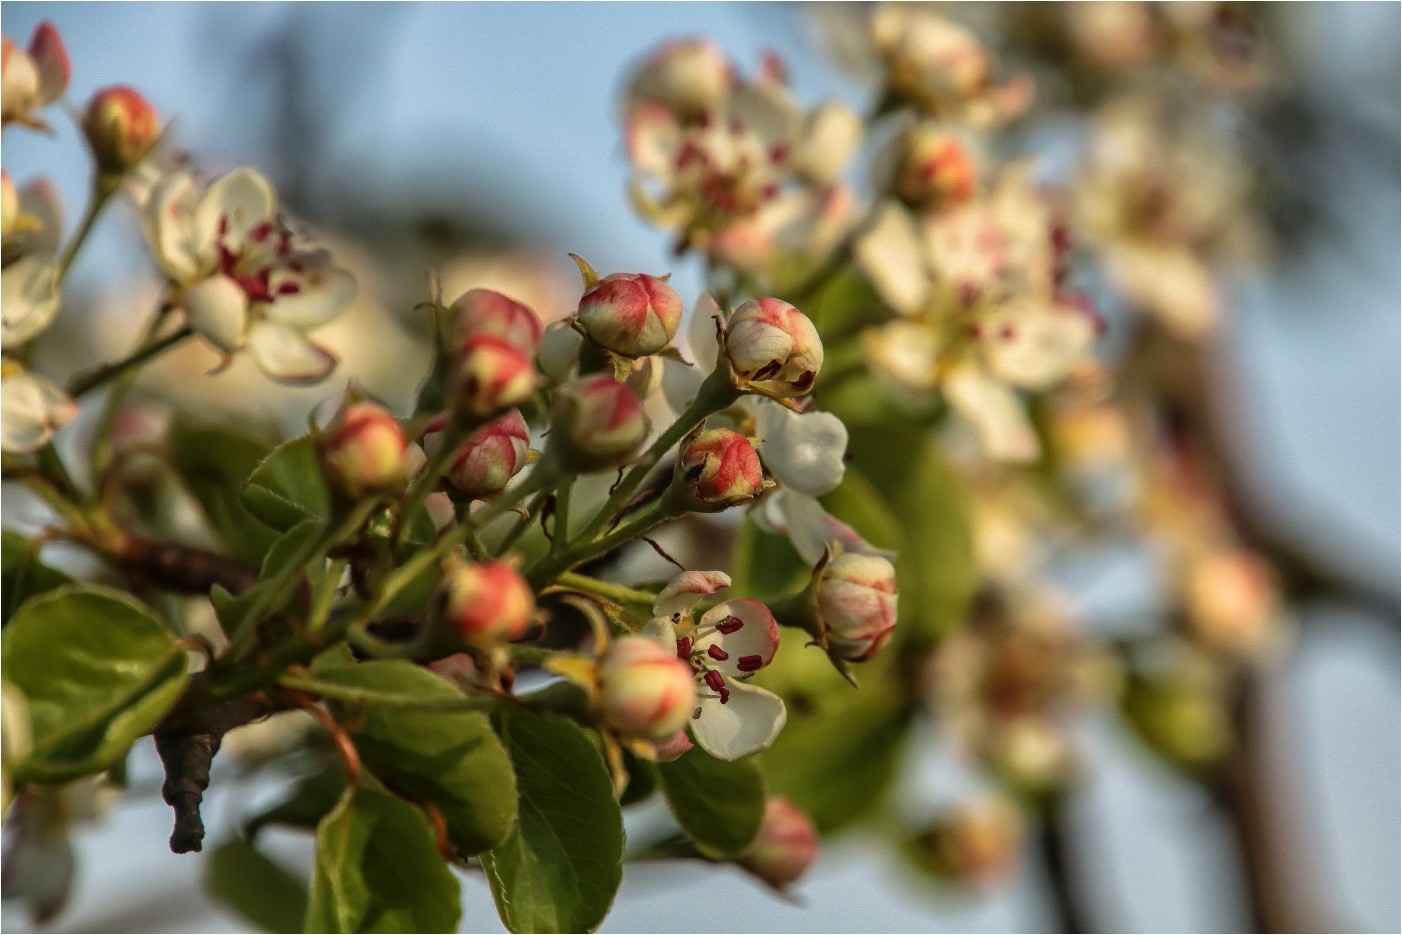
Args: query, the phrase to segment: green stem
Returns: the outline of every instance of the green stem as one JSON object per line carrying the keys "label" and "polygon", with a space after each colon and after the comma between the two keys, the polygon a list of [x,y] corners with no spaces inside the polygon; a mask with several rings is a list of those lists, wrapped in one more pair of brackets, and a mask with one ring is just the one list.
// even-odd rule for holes
{"label": "green stem", "polygon": [[541,506],[548,495],[548,491],[540,491],[526,508],[526,513],[497,546],[495,551],[497,555],[503,555],[510,550],[530,526],[534,516]]}
{"label": "green stem", "polygon": [[562,484],[557,494],[554,515],[555,519],[550,550],[552,554],[563,551],[567,545],[569,524],[570,496],[575,479],[571,478]]}
{"label": "green stem", "polygon": [[695,399],[676,421],[654,442],[620,483],[614,492],[577,537],[577,542],[587,542],[601,532],[607,524],[621,509],[663,455],[709,415],[722,409],[734,402],[741,394],[730,383],[727,369],[722,362],[701,386]]}
{"label": "green stem", "polygon": [[653,527],[681,514],[665,495],[655,508],[636,517],[610,534],[592,542],[581,542],[560,553],[547,556],[525,571],[526,580],[537,590],[554,581],[557,576],[575,566],[592,558],[605,554],[622,545],[635,539]]}
{"label": "green stem", "polygon": [[58,266],[57,280],[61,285],[68,271],[93,228],[96,221],[105,206],[118,189],[120,180],[113,181],[105,178],[99,174],[94,180],[92,197],[76,231],[64,252]]}
{"label": "green stem", "polygon": [[69,395],[76,399],[149,360],[193,335],[193,329],[187,325],[167,336],[143,347],[125,359],[105,365],[75,378],[70,385],[68,391]]}
{"label": "green stem", "polygon": [[656,595],[650,592],[630,588],[614,583],[571,572],[563,572],[556,579],[555,583],[564,587],[597,595],[619,603],[651,606],[656,599]]}
{"label": "green stem", "polygon": [[501,705],[500,699],[489,697],[416,697],[356,688],[307,677],[283,675],[276,680],[280,687],[316,695],[322,698],[349,703],[372,704],[409,710],[448,712],[490,710]]}
{"label": "green stem", "polygon": [[436,487],[439,480],[451,463],[459,448],[470,437],[471,431],[451,419],[444,429],[437,449],[425,464],[422,472],[403,498],[398,511],[392,540],[395,553],[402,547],[415,511]]}
{"label": "green stem", "polygon": [[[119,376],[104,402],[98,423],[95,429],[89,457],[90,470],[95,486],[101,489],[100,481],[110,458],[110,437],[122,404],[135,382],[135,371],[130,369]],[[164,298],[137,344],[138,350],[155,339],[172,306]]]}

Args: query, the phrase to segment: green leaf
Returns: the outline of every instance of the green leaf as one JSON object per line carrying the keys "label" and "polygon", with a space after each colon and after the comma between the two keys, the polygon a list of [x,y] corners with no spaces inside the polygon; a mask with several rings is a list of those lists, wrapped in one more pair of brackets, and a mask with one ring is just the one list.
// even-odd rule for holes
{"label": "green leaf", "polygon": [[811,575],[811,569],[796,552],[786,536],[770,534],[759,529],[750,517],[746,516],[737,533],[732,552],[730,574],[732,581],[730,594],[766,601],[785,596],[804,588]]}
{"label": "green leaf", "polygon": [[743,854],[754,840],[762,820],[766,802],[764,778],[756,761],[750,758],[729,762],[718,760],[699,748],[692,749],[676,760],[658,765],[658,771],[665,798],[678,824],[696,844],[703,854],[716,859],[733,859]]}
{"label": "green leaf", "polygon": [[869,278],[856,267],[848,267],[825,284],[814,301],[804,305],[819,332],[825,346],[831,346],[839,340],[856,334],[862,327],[878,322],[889,315]]}
{"label": "green leaf", "polygon": [[[484,714],[479,712],[417,711],[392,705],[337,703],[332,706],[350,732],[363,762],[377,776],[405,796],[434,804],[446,820],[450,841],[464,854],[475,855],[503,841],[515,820],[517,792],[511,762]],[[463,697],[460,692],[446,681],[407,661],[384,660],[351,665],[317,667],[317,680],[387,695],[420,699]]]}
{"label": "green leaf", "polygon": [[517,710],[499,712],[494,720],[515,766],[520,793],[519,818],[508,839],[481,857],[497,908],[506,927],[513,932],[575,932],[595,930],[607,914],[621,881],[624,838],[620,808],[614,799],[611,779],[600,754],[584,731],[571,722]]}
{"label": "green leaf", "polygon": [[95,773],[117,762],[136,739],[151,730],[172,707],[184,686],[186,655],[150,610],[124,593],[89,585],[69,585],[32,599],[17,611],[4,636],[3,677],[23,693],[28,704],[33,742],[29,756],[16,767],[18,779],[51,782]]}
{"label": "green leaf", "polygon": [[[962,620],[977,585],[968,492],[964,480],[932,441],[912,444],[908,430],[863,426],[850,429],[849,450],[853,456],[844,485],[826,501],[835,514],[861,531],[878,537],[894,534],[881,528],[892,522],[899,526],[897,579],[901,589],[895,647],[923,646],[955,629]],[[884,519],[875,504],[884,502]]]}
{"label": "green leaf", "polygon": [[3,597],[0,601],[0,620],[7,623],[16,610],[30,597],[50,591],[72,581],[69,576],[40,562],[32,551],[29,540],[19,533],[5,528],[0,534],[0,586],[3,590]]}
{"label": "green leaf", "polygon": [[462,911],[459,883],[438,852],[432,828],[421,810],[384,792],[363,788],[348,794],[318,827],[313,878],[304,926],[306,932],[455,932]]}
{"label": "green leaf", "polygon": [[284,531],[309,518],[325,518],[329,509],[329,500],[319,468],[314,441],[310,436],[304,436],[279,445],[256,467],[240,491],[241,502],[259,519],[276,530]]}
{"label": "green leaf", "polygon": [[205,871],[205,888],[211,896],[262,930],[270,932],[293,932],[301,929],[306,914],[308,899],[306,884],[298,877],[264,854],[253,843],[241,838],[234,838],[221,845],[210,854]]}
{"label": "green leaf", "polygon": [[230,556],[240,563],[251,566],[258,565],[274,538],[264,524],[244,505],[239,496],[239,487],[268,454],[271,445],[225,427],[198,423],[185,418],[177,418],[172,422],[167,449],[173,468],[180,477],[185,487],[198,503]]}

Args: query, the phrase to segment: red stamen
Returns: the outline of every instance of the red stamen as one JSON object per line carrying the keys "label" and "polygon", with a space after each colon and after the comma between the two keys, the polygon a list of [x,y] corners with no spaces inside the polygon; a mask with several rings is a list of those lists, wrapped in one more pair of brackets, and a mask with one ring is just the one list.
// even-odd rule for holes
{"label": "red stamen", "polygon": [[277,287],[277,295],[294,295],[300,293],[302,286],[294,282],[284,282]]}
{"label": "red stamen", "polygon": [[739,658],[736,664],[738,669],[743,672],[753,672],[763,667],[764,663],[762,656],[758,655],[747,655]]}
{"label": "red stamen", "polygon": [[720,692],[725,690],[723,677],[720,672],[714,670],[710,670],[705,673],[704,678],[705,683],[714,691]]}
{"label": "red stamen", "polygon": [[730,691],[723,687],[719,690],[720,700],[721,704],[727,704],[730,696]]}
{"label": "red stamen", "polygon": [[713,659],[719,661],[723,661],[729,658],[729,654],[718,645],[713,644],[708,647],[707,652],[708,656]]}
{"label": "red stamen", "polygon": [[684,660],[689,658],[691,654],[693,645],[693,637],[684,637],[677,640],[677,653],[678,657]]}
{"label": "red stamen", "polygon": [[777,164],[784,162],[789,158],[790,150],[788,144],[779,143],[772,146],[769,152],[769,158],[772,163]]}
{"label": "red stamen", "polygon": [[730,615],[721,620],[716,626],[717,630],[723,634],[728,635],[737,631],[743,627],[743,621],[736,616]]}
{"label": "red stamen", "polygon": [[217,235],[221,237],[227,233],[229,227],[229,223],[227,215],[220,215],[217,224]]}
{"label": "red stamen", "polygon": [[250,230],[249,235],[250,239],[257,243],[263,243],[272,232],[273,226],[271,222],[266,220],[256,225]]}

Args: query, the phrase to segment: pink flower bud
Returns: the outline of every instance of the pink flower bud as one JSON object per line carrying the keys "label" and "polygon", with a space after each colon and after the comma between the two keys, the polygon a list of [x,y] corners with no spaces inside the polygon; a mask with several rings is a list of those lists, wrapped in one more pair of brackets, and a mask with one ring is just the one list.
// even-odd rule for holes
{"label": "pink flower bud", "polygon": [[137,165],[148,153],[159,137],[161,130],[159,118],[155,110],[141,94],[128,86],[114,86],[97,91],[89,101],[82,120],[82,127],[100,170],[121,174]]}
{"label": "pink flower bud", "polygon": [[890,561],[882,556],[846,553],[833,560],[822,569],[816,584],[816,604],[827,633],[829,648],[834,655],[850,661],[864,661],[879,652],[889,640],[896,626],[898,589],[894,569]]}
{"label": "pink flower bud", "polygon": [[662,741],[669,740],[686,725],[696,704],[695,678],[690,668],[660,642],[651,638],[634,636],[620,638],[608,648],[599,662],[600,717],[611,728],[620,734]]}
{"label": "pink flower bud", "polygon": [[[478,429],[459,450],[447,473],[449,481],[462,493],[473,498],[481,498],[501,491],[507,484],[526,464],[529,433],[527,425],[519,410],[513,409]],[[433,444],[434,439],[430,437],[426,444]]]}
{"label": "pink flower bud", "polygon": [[819,853],[819,841],[815,827],[806,814],[785,799],[776,796],[768,799],[760,828],[756,837],[741,862],[745,868],[776,889],[782,889],[802,877]]}
{"label": "pink flower bud", "polygon": [[732,66],[718,46],[705,39],[684,39],[666,43],[654,53],[633,79],[629,95],[634,103],[647,102],[660,103],[679,116],[698,117],[722,101],[730,91],[732,80]]}
{"label": "pink flower bud", "polygon": [[683,450],[678,463],[678,471],[696,508],[702,511],[717,512],[753,499],[763,490],[763,473],[759,458],[750,439],[729,429],[714,429],[698,433]]}
{"label": "pink flower bud", "polygon": [[901,142],[900,162],[895,181],[896,193],[907,203],[924,208],[934,208],[965,202],[974,195],[978,176],[978,168],[968,148],[960,138],[952,134],[922,126],[911,128]]}
{"label": "pink flower bud", "polygon": [[507,341],[529,357],[534,357],[540,346],[542,325],[536,313],[527,306],[499,292],[485,289],[473,289],[460,296],[449,308],[454,321],[455,339],[460,343],[476,336],[490,336]]}
{"label": "pink flower bud", "polygon": [[647,438],[650,427],[641,402],[629,387],[607,375],[596,375],[577,380],[557,392],[552,412],[552,430],[549,440],[549,450],[566,469],[577,471],[601,470],[624,463],[634,455]]}
{"label": "pink flower bud", "polygon": [[372,403],[353,403],[335,418],[321,441],[322,456],[330,482],[343,494],[354,499],[377,493],[392,491],[403,484],[409,470],[408,440],[398,421],[386,410]]}
{"label": "pink flower bud", "polygon": [[448,632],[449,639],[457,645],[483,649],[523,637],[531,628],[535,613],[534,595],[525,580],[511,565],[497,560],[479,563],[461,563],[449,567],[442,582],[439,599],[439,618]]}
{"label": "pink flower bud", "polygon": [[724,345],[725,354],[735,376],[756,392],[776,398],[803,396],[810,391],[823,362],[823,347],[817,331],[807,316],[790,304],[775,298],[763,298],[748,301],[739,307],[729,319]]}
{"label": "pink flower bud", "polygon": [[614,274],[606,277],[586,292],[581,299],[577,316],[580,327],[600,346],[626,357],[642,357],[657,353],[669,344],[678,329],[683,310],[681,298],[665,281],[645,274]]}
{"label": "pink flower bud", "polygon": [[46,20],[36,28],[26,52],[6,36],[0,40],[0,118],[5,124],[18,121],[43,128],[44,124],[32,116],[32,112],[58,99],[66,89],[70,79],[71,69],[67,51],[56,29]]}
{"label": "pink flower bud", "polygon": [[486,335],[475,335],[464,340],[459,347],[455,373],[455,411],[459,417],[469,421],[478,422],[496,415],[506,408],[516,406],[528,400],[536,387],[536,372],[530,355],[503,338]]}

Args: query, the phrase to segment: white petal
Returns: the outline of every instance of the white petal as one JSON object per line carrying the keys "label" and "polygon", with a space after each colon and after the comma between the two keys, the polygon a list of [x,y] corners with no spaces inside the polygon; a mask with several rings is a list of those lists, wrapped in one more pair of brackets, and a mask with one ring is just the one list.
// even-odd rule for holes
{"label": "white petal", "polygon": [[308,266],[304,273],[291,279],[301,287],[298,293],[290,295],[278,295],[265,309],[269,319],[303,331],[315,328],[337,317],[355,297],[357,283],[351,274],[326,262]]}
{"label": "white petal", "polygon": [[842,173],[861,140],[863,129],[861,118],[850,108],[840,103],[831,102],[821,105],[810,113],[806,122],[796,156],[796,166],[809,180],[819,185],[831,185]]}
{"label": "white petal", "polygon": [[184,302],[187,310],[191,327],[202,337],[219,350],[228,353],[243,346],[248,316],[248,298],[242,288],[229,277],[221,274],[205,279],[186,290]]}
{"label": "white petal", "polygon": [[898,320],[881,326],[865,329],[861,336],[863,350],[877,376],[893,384],[898,390],[919,395],[933,390],[939,383],[938,365],[941,346],[939,334],[935,327],[925,322]]}
{"label": "white petal", "polygon": [[784,529],[795,549],[807,564],[814,565],[821,559],[828,546],[827,532],[828,528],[826,512],[815,498],[791,490],[780,490],[772,497],[780,501],[784,520]]}
{"label": "white petal", "polygon": [[757,432],[759,439],[759,452],[766,466],[782,486],[813,496],[821,496],[839,486],[845,472],[844,458],[849,434],[840,419],[831,413],[816,411],[795,413],[771,400],[756,400]]}
{"label": "white petal", "polygon": [[663,643],[674,656],[676,654],[678,642],[675,625],[669,616],[652,618],[641,630],[641,635],[656,639]]}
{"label": "white petal", "polygon": [[671,112],[665,107],[656,103],[648,103],[639,106],[630,114],[625,129],[625,141],[629,157],[639,169],[658,179],[670,179],[676,171],[677,154],[683,144],[684,132]]}
{"label": "white petal", "polygon": [[177,282],[187,282],[202,273],[205,260],[212,257],[215,232],[212,226],[203,237],[197,237],[194,228],[194,210],[198,198],[195,180],[184,171],[170,174],[155,184],[145,205],[142,218],[153,257],[163,273]]}
{"label": "white petal", "polygon": [[59,304],[57,265],[52,255],[31,254],[22,257],[5,267],[0,275],[0,347],[8,349],[28,341],[43,331],[53,319]]}
{"label": "white petal", "polygon": [[49,178],[38,178],[24,185],[19,192],[20,212],[37,223],[37,229],[11,237],[19,253],[35,252],[49,254],[57,254],[62,232],[62,205],[57,189]]}
{"label": "white petal", "polygon": [[68,422],[77,414],[77,405],[58,387],[49,380],[29,372],[19,372],[4,377],[0,384],[0,445],[5,451],[24,453],[35,451],[47,444],[54,431]]}
{"label": "white petal", "polygon": [[740,121],[744,134],[756,136],[766,150],[777,144],[790,144],[797,137],[802,115],[788,90],[776,81],[749,82],[731,97],[729,114]]}
{"label": "white petal", "polygon": [[680,415],[695,399],[704,380],[708,374],[698,365],[689,367],[677,361],[661,358],[662,364],[661,387],[663,398],[673,414],[673,418]]}
{"label": "white petal", "polygon": [[854,250],[858,262],[871,277],[874,285],[884,301],[901,314],[913,314],[921,310],[927,301],[930,285],[922,254],[922,243],[915,225],[902,208],[888,203],[881,211],[875,224],[858,238]]}
{"label": "white petal", "polygon": [[669,618],[678,613],[687,614],[701,598],[730,586],[732,580],[725,573],[717,571],[687,571],[678,575],[657,595],[652,610],[656,617]]}
{"label": "white petal", "polygon": [[988,334],[983,343],[984,355],[990,371],[997,377],[1015,386],[1038,390],[1046,389],[1065,378],[1075,364],[1087,354],[1094,340],[1094,326],[1089,316],[1072,309],[1053,309],[993,318],[986,323]]}
{"label": "white petal", "polygon": [[300,331],[272,321],[264,321],[254,324],[249,332],[248,343],[249,352],[264,373],[278,382],[293,384],[310,384],[318,382],[328,376],[337,363],[335,355],[308,340]]}
{"label": "white petal", "polygon": [[972,365],[962,365],[948,373],[942,389],[950,406],[973,426],[986,453],[993,458],[1010,461],[1028,461],[1037,457],[1039,444],[1016,393],[1005,384],[984,374]]}
{"label": "white petal", "polygon": [[687,333],[689,346],[693,361],[704,374],[714,370],[718,360],[719,346],[716,319],[725,317],[723,311],[710,293],[706,292],[699,297],[693,310]]}
{"label": "white petal", "polygon": [[233,244],[242,242],[251,228],[265,221],[273,221],[276,211],[276,196],[269,182],[260,173],[248,168],[234,169],[214,182],[199,200],[194,213],[194,228],[199,236],[216,235],[223,221],[226,226],[224,236],[226,242]]}
{"label": "white petal", "polygon": [[786,721],[786,710],[781,699],[764,688],[727,680],[728,701],[724,704],[703,689],[700,701],[700,716],[691,722],[692,737],[700,747],[718,759],[732,761],[768,748],[778,736]]}
{"label": "white petal", "polygon": [[736,599],[721,603],[707,611],[698,624],[702,628],[716,626],[731,616],[740,622],[740,627],[727,634],[717,631],[696,637],[694,648],[704,650],[713,645],[720,647],[729,658],[719,660],[709,656],[708,665],[733,678],[742,676],[744,672],[738,665],[740,658],[759,656],[759,669],[771,663],[781,641],[778,624],[766,605],[755,599]]}
{"label": "white petal", "polygon": [[555,321],[543,328],[539,350],[537,354],[537,363],[541,371],[557,382],[563,382],[570,379],[578,365],[578,358],[584,337],[567,321]]}

